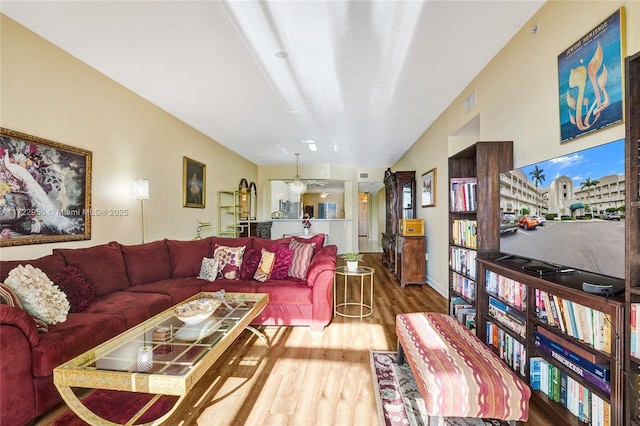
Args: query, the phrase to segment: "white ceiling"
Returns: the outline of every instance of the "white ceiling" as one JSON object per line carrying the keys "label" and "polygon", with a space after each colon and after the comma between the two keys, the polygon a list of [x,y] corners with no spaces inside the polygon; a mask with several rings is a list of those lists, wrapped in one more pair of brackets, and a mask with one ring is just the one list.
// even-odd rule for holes
{"label": "white ceiling", "polygon": [[[300,152],[300,164],[331,164],[359,168],[387,168],[399,159],[437,117],[542,5],[544,0],[528,1],[213,1],[1,1],[1,12],[257,165],[295,164],[295,153]],[[303,140],[314,140],[319,151],[311,152]],[[286,60],[275,56],[280,50],[288,53]]]}

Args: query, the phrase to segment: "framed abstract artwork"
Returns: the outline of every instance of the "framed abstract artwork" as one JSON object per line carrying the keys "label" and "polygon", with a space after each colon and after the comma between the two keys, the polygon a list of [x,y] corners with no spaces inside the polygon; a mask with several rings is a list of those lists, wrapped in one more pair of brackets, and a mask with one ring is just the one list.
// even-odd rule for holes
{"label": "framed abstract artwork", "polygon": [[436,167],[427,172],[422,175],[421,184],[421,203],[422,207],[432,207],[436,206],[435,188],[436,182]]}
{"label": "framed abstract artwork", "polygon": [[183,157],[183,207],[198,208],[205,208],[206,178],[206,168],[205,164],[196,161],[187,157]]}
{"label": "framed abstract artwork", "polygon": [[624,8],[620,8],[610,16],[575,42],[558,56],[560,132],[561,144],[581,136],[623,121],[623,95],[624,21]]}
{"label": "framed abstract artwork", "polygon": [[4,128],[0,129],[0,247],[91,239],[91,180],[92,152],[53,141],[33,136]]}

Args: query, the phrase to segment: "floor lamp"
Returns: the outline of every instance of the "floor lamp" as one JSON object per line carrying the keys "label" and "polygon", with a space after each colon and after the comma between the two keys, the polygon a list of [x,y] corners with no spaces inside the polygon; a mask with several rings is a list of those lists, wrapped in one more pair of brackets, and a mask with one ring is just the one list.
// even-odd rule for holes
{"label": "floor lamp", "polygon": [[134,199],[140,200],[141,206],[141,214],[142,236],[142,242],[144,245],[144,237],[145,233],[144,226],[144,212],[143,201],[149,199],[149,180],[145,179],[138,178],[133,180],[133,191]]}

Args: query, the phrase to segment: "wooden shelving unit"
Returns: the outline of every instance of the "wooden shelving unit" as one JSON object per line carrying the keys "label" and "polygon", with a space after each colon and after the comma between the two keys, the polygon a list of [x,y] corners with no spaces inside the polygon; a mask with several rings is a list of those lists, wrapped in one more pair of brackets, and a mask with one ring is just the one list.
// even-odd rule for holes
{"label": "wooden shelving unit", "polygon": [[502,142],[479,142],[450,157],[448,161],[449,189],[449,249],[450,253],[449,284],[450,314],[454,314],[451,302],[453,298],[461,298],[465,304],[476,308],[477,290],[476,258],[486,257],[497,253],[499,249],[499,221],[500,173],[513,169],[513,144],[510,140]]}
{"label": "wooden shelving unit", "polygon": [[[597,396],[609,405],[610,425],[623,425],[624,419],[623,409],[624,403],[624,374],[620,361],[624,355],[624,344],[622,331],[624,327],[624,302],[622,296],[608,297],[586,293],[582,289],[582,282],[587,279],[603,282],[621,280],[578,271],[559,274],[541,276],[525,272],[522,267],[526,265],[525,259],[512,258],[503,260],[487,259],[479,259],[478,300],[478,314],[477,318],[478,336],[482,341],[487,342],[486,322],[492,322],[501,330],[525,346],[526,354],[520,365],[525,368],[513,368],[525,382],[530,383],[530,357],[541,357],[563,374],[588,389],[590,393]],[[609,331],[606,337],[610,343],[610,351],[597,349],[591,344],[579,338],[578,332],[565,332],[558,326],[553,326],[539,313],[545,302],[540,302],[542,292],[571,302],[571,310],[563,314],[568,319],[573,315],[578,322],[579,309],[587,309],[594,316],[599,315],[604,326]],[[536,330],[543,328],[582,350],[604,359],[610,368],[610,379],[607,383],[591,382],[550,354],[536,347]],[[506,300],[502,301],[512,309],[519,310],[525,323],[526,333],[523,337],[493,317],[489,312],[489,295],[487,291],[487,271],[526,287],[526,306],[519,308]],[[581,425],[585,423],[559,402],[552,399],[545,392],[536,390],[531,395],[559,425]],[[609,319],[606,324],[603,316],[599,312],[608,315]],[[579,333],[586,333],[586,325]],[[610,388],[609,392],[603,391],[604,387]]]}
{"label": "wooden shelving unit", "polygon": [[632,356],[632,330],[635,326],[631,317],[631,304],[640,303],[640,171],[640,52],[625,59],[626,88],[625,109],[626,130],[625,207],[625,299],[627,306],[625,324],[625,341],[629,342],[625,352],[625,367],[627,374],[626,401],[625,410],[626,415],[625,424],[632,426],[640,426],[640,355]]}

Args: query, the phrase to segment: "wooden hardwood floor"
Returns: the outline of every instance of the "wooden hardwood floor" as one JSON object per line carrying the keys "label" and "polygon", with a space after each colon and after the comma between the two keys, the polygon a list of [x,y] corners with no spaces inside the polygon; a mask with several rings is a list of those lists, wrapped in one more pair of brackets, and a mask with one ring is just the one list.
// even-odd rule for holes
{"label": "wooden hardwood floor", "polygon": [[[374,314],[362,320],[338,317],[321,333],[313,333],[306,327],[262,327],[270,342],[270,348],[252,333],[244,332],[238,340],[198,384],[168,423],[172,425],[379,425],[369,362],[369,350],[396,350],[395,314],[422,311],[446,312],[447,300],[430,287],[408,286],[401,290],[398,282],[381,263],[381,254],[365,254],[365,265],[375,268]],[[527,426],[553,425],[538,407],[532,406]],[[48,425],[67,407],[61,406],[35,424]]]}

